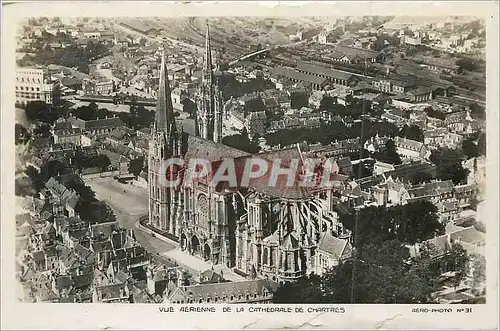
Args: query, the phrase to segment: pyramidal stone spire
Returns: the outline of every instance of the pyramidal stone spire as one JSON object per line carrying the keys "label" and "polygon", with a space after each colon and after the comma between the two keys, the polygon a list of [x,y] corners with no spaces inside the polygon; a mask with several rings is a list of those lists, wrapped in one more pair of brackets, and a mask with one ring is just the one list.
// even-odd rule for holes
{"label": "pyramidal stone spire", "polygon": [[163,131],[169,138],[175,130],[175,121],[173,108],[167,70],[166,65],[165,52],[164,48],[161,48],[161,63],[159,73],[159,86],[157,95],[157,99],[155,119],[155,127],[157,131]]}

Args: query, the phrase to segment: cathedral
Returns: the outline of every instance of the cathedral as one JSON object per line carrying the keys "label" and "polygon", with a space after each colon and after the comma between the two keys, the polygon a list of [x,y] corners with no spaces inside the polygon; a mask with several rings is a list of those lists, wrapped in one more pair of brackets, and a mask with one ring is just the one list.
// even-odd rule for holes
{"label": "cathedral", "polygon": [[[336,199],[335,190],[285,185],[279,181],[272,187],[263,182],[255,181],[250,186],[237,188],[220,185],[212,185],[208,179],[174,189],[162,187],[160,177],[160,166],[163,160],[173,157],[185,159],[202,158],[215,164],[224,158],[242,160],[253,157],[247,153],[221,144],[224,108],[221,91],[214,76],[208,26],[207,31],[202,80],[196,97],[197,109],[195,134],[187,134],[175,121],[166,66],[165,53],[162,54],[155,122],[152,128],[148,159],[149,213],[149,223],[178,241],[180,248],[215,265],[223,264],[241,274],[255,278],[267,278],[277,281],[292,281],[315,270],[318,260],[315,256],[322,243],[330,238],[342,238],[346,236],[346,232],[337,220],[334,210]],[[270,162],[278,158],[282,160],[300,160],[305,154],[297,147],[261,153],[257,156]],[[347,180],[342,175],[336,175],[340,185]]]}

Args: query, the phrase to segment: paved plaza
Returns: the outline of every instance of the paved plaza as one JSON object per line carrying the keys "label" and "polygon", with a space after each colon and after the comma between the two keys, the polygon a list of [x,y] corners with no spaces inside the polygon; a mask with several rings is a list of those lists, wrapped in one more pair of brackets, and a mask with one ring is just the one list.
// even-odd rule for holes
{"label": "paved plaza", "polygon": [[148,193],[147,189],[130,184],[121,183],[111,177],[107,177],[105,178],[101,178],[86,180],[86,184],[89,185],[96,194],[96,198],[106,202],[113,208],[118,210],[122,213],[135,216],[142,215],[148,213]]}
{"label": "paved plaza", "polygon": [[[177,245],[153,236],[146,232],[142,231],[135,226],[141,217],[148,214],[148,194],[147,189],[133,185],[121,183],[111,177],[91,179],[85,181],[86,185],[89,185],[96,194],[96,198],[107,203],[116,214],[117,220],[122,227],[129,229],[133,229],[138,242],[151,253],[158,256],[157,260],[162,261],[172,260],[187,269],[195,279],[198,279],[199,273],[212,268],[212,265],[200,258],[190,255],[186,252],[179,249]],[[236,281],[244,280],[244,278],[236,274],[227,267],[216,266],[215,271],[223,270],[224,276],[227,280]]]}
{"label": "paved plaza", "polygon": [[86,183],[95,191],[97,199],[104,201],[110,206],[115,213],[120,226],[129,229],[133,229],[136,237],[140,244],[150,252],[154,254],[165,252],[173,249],[176,247],[174,244],[163,241],[137,229],[135,225],[141,217],[148,214],[148,194],[146,189],[129,184],[124,184],[117,181],[110,177],[102,178],[87,180]]}

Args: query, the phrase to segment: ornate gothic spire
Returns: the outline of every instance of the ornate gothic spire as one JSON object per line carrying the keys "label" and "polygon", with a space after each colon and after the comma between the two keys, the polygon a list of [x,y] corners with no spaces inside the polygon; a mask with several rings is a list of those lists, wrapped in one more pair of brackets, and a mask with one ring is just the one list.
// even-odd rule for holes
{"label": "ornate gothic spire", "polygon": [[203,76],[203,80],[210,83],[212,82],[213,69],[212,60],[211,48],[209,32],[209,28],[208,21],[207,22],[206,34],[205,43],[205,55],[204,59]]}
{"label": "ornate gothic spire", "polygon": [[214,109],[215,105],[214,98],[214,91],[213,68],[208,22],[207,23],[205,53],[204,59],[202,80],[200,90],[200,97],[198,106],[199,112],[199,125],[201,137],[206,139],[213,140],[214,130]]}

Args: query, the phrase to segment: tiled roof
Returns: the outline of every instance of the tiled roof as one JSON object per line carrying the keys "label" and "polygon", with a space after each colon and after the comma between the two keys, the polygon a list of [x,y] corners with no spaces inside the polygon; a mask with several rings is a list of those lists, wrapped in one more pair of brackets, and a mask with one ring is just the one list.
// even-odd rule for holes
{"label": "tiled roof", "polygon": [[79,82],[76,78],[68,77],[63,77],[60,82],[61,82],[62,85],[70,87],[77,85],[80,83],[81,83],[81,81]]}
{"label": "tiled roof", "polygon": [[377,185],[381,183],[385,180],[383,175],[375,175],[373,176],[361,178],[356,180],[356,182],[362,190],[366,190],[373,186]]}
{"label": "tiled roof", "polygon": [[345,168],[352,167],[352,163],[350,158],[348,157],[344,157],[346,158],[341,158],[336,161],[337,164],[340,169]]}
{"label": "tiled roof", "polygon": [[130,273],[125,271],[126,270],[122,269],[115,275],[115,281],[118,283],[124,283],[128,281],[131,277]]}
{"label": "tiled roof", "polygon": [[300,63],[296,68],[296,70],[305,72],[313,75],[317,75],[324,76],[328,78],[344,80],[346,81],[354,77],[352,74],[325,67],[306,63]]}
{"label": "tiled roof", "polygon": [[94,238],[101,234],[106,238],[110,236],[112,232],[118,228],[118,223],[115,221],[111,222],[94,224],[90,226],[91,234]]}
{"label": "tiled roof", "polygon": [[45,260],[45,255],[44,251],[36,251],[32,253],[33,260],[36,262],[46,261]]}
{"label": "tiled roof", "polygon": [[276,99],[277,98],[272,97],[264,99],[264,102],[265,106],[269,108],[270,107],[275,107],[279,105]]}
{"label": "tiled roof", "polygon": [[[252,280],[237,282],[228,282],[212,284],[208,284],[189,286],[180,289],[183,293],[186,299],[192,298],[196,303],[201,297],[205,301],[208,297],[213,301],[216,297],[221,298],[225,297],[229,298],[234,295],[234,301],[238,301],[238,297],[241,296],[240,301],[244,301],[247,294],[252,294],[256,293],[262,295],[264,290],[271,294],[276,290],[277,286],[278,285],[268,280],[260,279]],[[172,294],[175,295],[176,291]]]}
{"label": "tiled roof", "polygon": [[108,239],[105,240],[97,242],[92,242],[91,244],[92,250],[96,253],[112,250],[112,245],[110,240]]}
{"label": "tiled roof", "polygon": [[72,128],[59,129],[54,131],[54,136],[65,136],[78,135],[82,134],[82,130],[79,128],[74,128],[70,127]]}
{"label": "tiled roof", "polygon": [[74,251],[75,255],[79,257],[79,258],[87,263],[93,263],[95,260],[95,256],[94,252],[90,249],[85,247],[78,243],[75,243],[74,247]]}
{"label": "tiled roof", "polygon": [[209,269],[201,273],[200,278],[201,283],[218,283],[222,281],[223,279],[223,277],[219,274],[214,271]]}
{"label": "tiled roof", "polygon": [[285,250],[294,250],[299,248],[299,245],[298,234],[293,231],[288,233],[283,237],[283,239],[281,243],[281,247]]}
{"label": "tiled roof", "polygon": [[344,252],[349,244],[347,240],[334,237],[330,232],[326,232],[322,234],[318,244],[318,250],[320,250],[334,256],[339,259],[344,258]]}
{"label": "tiled roof", "polygon": [[74,285],[74,281],[68,276],[60,276],[55,279],[55,287],[60,291],[64,289],[67,289],[73,286]]}
{"label": "tiled roof", "polygon": [[413,95],[415,96],[428,94],[434,91],[434,89],[433,88],[422,86],[420,86],[415,89],[408,92],[408,94]]}
{"label": "tiled roof", "polygon": [[68,130],[72,129],[72,127],[71,123],[65,120],[64,121],[56,122],[54,126],[54,130],[56,131],[61,130]]}
{"label": "tiled roof", "polygon": [[283,67],[274,67],[272,70],[273,74],[275,75],[300,81],[313,84],[321,85],[327,82],[327,79],[319,77],[318,77],[308,74],[301,73],[295,70],[295,69]]}
{"label": "tiled roof", "polygon": [[113,285],[109,285],[98,287],[97,288],[98,297],[104,299],[102,300],[118,299],[122,299],[127,297],[126,292],[126,285],[124,284],[111,284]]}
{"label": "tiled roof", "polygon": [[251,155],[250,154],[225,145],[201,138],[193,135],[188,135],[188,150],[186,154],[186,159],[195,158],[206,158],[210,161],[214,161],[219,160],[222,158],[234,158]]}
{"label": "tiled roof", "polygon": [[419,173],[434,173],[436,169],[435,165],[431,163],[422,161],[413,161],[415,162],[405,163],[394,166],[394,170],[389,171],[384,173],[385,178],[391,177],[395,179],[398,178],[404,181],[410,180],[414,174]]}
{"label": "tiled roof", "polygon": [[459,69],[459,66],[449,61],[448,61],[433,57],[416,56],[415,55],[414,60],[421,62],[428,65],[431,65],[448,69],[452,69],[455,70]]}
{"label": "tiled roof", "polygon": [[453,191],[456,193],[463,193],[469,191],[475,191],[476,189],[476,185],[474,184],[467,184],[465,185],[458,185],[453,188]]}
{"label": "tiled roof", "polygon": [[114,128],[122,126],[125,126],[125,124],[121,119],[117,117],[112,117],[114,118],[99,119],[95,120],[85,121],[84,127],[86,130],[101,129],[110,128]]}
{"label": "tiled roof", "polygon": [[88,287],[92,284],[94,277],[94,273],[92,272],[90,273],[89,273],[73,276],[71,278],[74,283],[74,287],[77,288],[83,288]]}

